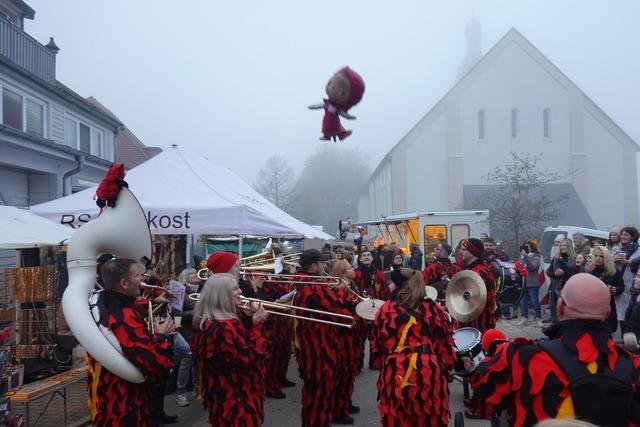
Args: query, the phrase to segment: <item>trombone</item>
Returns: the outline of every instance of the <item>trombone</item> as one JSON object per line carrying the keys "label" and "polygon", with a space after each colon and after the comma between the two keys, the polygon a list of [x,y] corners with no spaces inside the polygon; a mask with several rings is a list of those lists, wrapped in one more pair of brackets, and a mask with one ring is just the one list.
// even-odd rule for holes
{"label": "trombone", "polygon": [[[320,310],[267,301],[253,298],[241,297],[239,308],[247,310],[251,308],[252,304],[259,304],[264,307],[277,309],[298,310],[321,314],[327,316],[349,320],[350,324],[298,315],[286,313],[279,311],[269,310],[265,310],[267,313],[289,317],[301,320],[307,320],[342,327],[351,328],[354,322],[354,318],[352,316]],[[188,298],[193,301],[198,301],[200,294],[198,293],[193,293],[188,296]]]}

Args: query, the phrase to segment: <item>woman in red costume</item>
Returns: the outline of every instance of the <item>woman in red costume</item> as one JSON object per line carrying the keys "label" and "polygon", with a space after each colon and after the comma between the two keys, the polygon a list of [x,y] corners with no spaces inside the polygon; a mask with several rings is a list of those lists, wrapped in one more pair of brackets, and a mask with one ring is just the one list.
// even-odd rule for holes
{"label": "woman in red costume", "polygon": [[419,271],[403,268],[391,272],[391,300],[386,302],[380,309],[373,323],[373,334],[384,358],[384,362],[377,385],[378,393],[378,405],[382,426],[447,426],[449,417],[449,386],[448,378],[454,362],[452,325],[447,314],[436,302],[425,298],[425,286]]}
{"label": "woman in red costume", "polygon": [[[373,261],[373,257],[370,251],[362,249],[358,257],[358,267],[355,271],[355,277],[354,281],[357,285],[359,294],[365,296],[369,296],[378,299],[385,300],[389,299],[389,289],[383,272],[377,269]],[[369,368],[377,370],[382,368],[382,359],[377,351],[374,339],[370,332],[370,324],[367,322],[366,327],[367,333],[361,336],[362,341],[360,345],[364,346],[364,341],[368,336],[370,343]],[[361,368],[364,362],[364,352],[358,366]]]}
{"label": "woman in red costume", "polygon": [[251,308],[253,325],[248,331],[236,315],[236,307],[240,302],[241,292],[236,278],[229,274],[215,274],[208,279],[194,310],[194,335],[192,339],[192,345],[196,366],[200,375],[203,404],[209,411],[209,423],[213,426],[261,426],[264,416],[263,408],[266,349],[266,341],[261,335],[261,325],[268,315],[261,306]]}
{"label": "woman in red costume", "polygon": [[[363,319],[354,315],[354,310],[353,303],[347,304],[341,309],[336,311],[338,313],[354,316],[355,321],[351,329],[341,328],[337,331],[340,350],[340,354],[344,356],[340,364],[340,368],[339,381],[337,385],[337,392],[339,401],[334,416],[338,417],[352,413],[359,413],[360,408],[353,405],[351,399],[354,388],[356,377],[361,368],[360,362],[363,358],[364,350],[364,340],[365,328]],[[335,263],[332,269],[331,275],[343,279],[346,286],[355,291],[355,285],[353,281],[355,274],[354,270],[346,260],[340,260]]]}

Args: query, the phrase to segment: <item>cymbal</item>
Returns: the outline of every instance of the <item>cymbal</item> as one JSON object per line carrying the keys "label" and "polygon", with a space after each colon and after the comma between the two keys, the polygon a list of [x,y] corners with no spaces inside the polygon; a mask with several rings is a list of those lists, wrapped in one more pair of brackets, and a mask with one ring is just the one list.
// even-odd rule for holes
{"label": "cymbal", "polygon": [[435,287],[427,285],[426,287],[425,285],[426,297],[426,298],[430,299],[434,301],[438,298],[438,291]]}
{"label": "cymbal", "polygon": [[446,291],[446,306],[452,317],[461,322],[469,322],[478,318],[482,312],[486,303],[487,295],[487,290],[483,280],[480,275],[470,270],[463,270],[456,274],[451,280]]}
{"label": "cymbal", "polygon": [[374,320],[379,309],[386,301],[378,299],[369,298],[358,303],[355,308],[356,313],[362,318],[366,320]]}

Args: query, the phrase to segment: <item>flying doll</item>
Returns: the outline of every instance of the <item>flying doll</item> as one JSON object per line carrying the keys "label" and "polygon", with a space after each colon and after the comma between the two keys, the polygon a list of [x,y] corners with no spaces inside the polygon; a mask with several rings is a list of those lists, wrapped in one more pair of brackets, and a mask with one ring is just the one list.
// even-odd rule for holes
{"label": "flying doll", "polygon": [[328,82],[325,89],[328,98],[324,99],[322,104],[315,104],[308,107],[310,109],[324,109],[325,112],[322,124],[322,135],[319,140],[343,140],[352,134],[352,130],[347,130],[342,127],[339,115],[349,120],[355,120],[356,117],[347,113],[349,109],[359,103],[362,98],[365,88],[365,83],[360,75],[347,66],[345,66],[334,74]]}

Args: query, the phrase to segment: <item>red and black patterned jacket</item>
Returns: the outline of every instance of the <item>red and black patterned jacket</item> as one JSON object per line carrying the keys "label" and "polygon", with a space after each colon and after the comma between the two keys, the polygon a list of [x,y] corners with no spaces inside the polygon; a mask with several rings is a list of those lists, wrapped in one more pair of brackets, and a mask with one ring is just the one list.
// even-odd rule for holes
{"label": "red and black patterned jacket", "polygon": [[139,384],[129,382],[110,372],[92,357],[88,355],[88,384],[89,398],[88,405],[94,426],[151,426],[151,406],[155,377],[173,365],[170,343],[165,336],[149,334],[142,310],[134,298],[118,293],[105,290],[100,295],[101,322],[113,332],[120,343],[124,357],[140,370],[147,380],[143,383]]}
{"label": "red and black patterned jacket", "polygon": [[[514,341],[500,345],[493,356],[482,361],[471,378],[471,383],[475,390],[472,409],[479,415],[487,419],[492,413],[507,411],[510,426],[533,426],[536,422],[549,418],[574,418],[574,409],[569,390],[569,379],[555,361],[532,340],[519,338]],[[615,366],[620,354],[627,351],[615,345],[607,326],[603,321],[587,320],[566,320],[557,323],[546,332],[552,339],[561,341],[575,356],[576,363],[582,363],[592,372],[600,372],[608,365],[610,369]],[[632,385],[637,395],[640,382],[640,357],[636,356],[633,361],[636,372],[636,382]]]}
{"label": "red and black patterned jacket", "polygon": [[487,290],[487,298],[485,306],[479,317],[475,321],[467,323],[460,322],[460,327],[472,327],[477,329],[483,333],[488,330],[495,328],[496,320],[495,313],[497,308],[496,301],[495,277],[491,271],[489,264],[482,260],[479,259],[464,267],[465,270],[471,270],[480,275],[484,282]]}
{"label": "red and black patterned jacket", "polygon": [[[299,373],[304,383],[302,392],[302,426],[330,426],[333,419],[338,378],[341,359],[338,331],[340,327],[306,320],[295,320],[295,335]],[[343,303],[347,299],[344,289],[333,289],[326,284],[322,284],[325,278],[299,273],[295,279],[297,289],[292,305],[325,311],[336,312],[343,309]],[[301,315],[325,320],[336,321],[335,318],[310,312],[300,311]],[[302,281],[320,283],[298,283]]]}
{"label": "red and black patterned jacket", "polygon": [[383,272],[377,269],[372,274],[365,271],[362,267],[358,267],[355,271],[355,276],[354,281],[358,288],[360,295],[363,295],[365,292],[370,296],[377,299],[385,300],[389,299],[389,289]]}
{"label": "red and black patterned jacket", "polygon": [[447,258],[437,258],[423,269],[422,274],[425,284],[426,285],[430,285],[433,283],[440,281],[445,277],[451,278],[461,269],[458,265],[453,263]]}
{"label": "red and black patterned jacket", "polygon": [[194,324],[194,333],[191,343],[197,369],[200,375],[200,391],[204,406],[209,412],[209,423],[213,426],[224,426],[251,427],[261,425],[264,418],[263,412],[266,348],[266,340],[261,336],[261,324],[254,324],[249,331],[239,319],[228,320],[207,320],[201,328]]}
{"label": "red and black patterned jacket", "polygon": [[449,373],[453,366],[454,361],[452,325],[446,312],[435,302],[427,299],[421,302],[416,308],[412,309],[392,301],[387,301],[380,309],[373,323],[373,334],[383,356],[384,361],[378,382],[378,400],[383,426],[447,426],[449,415]]}

